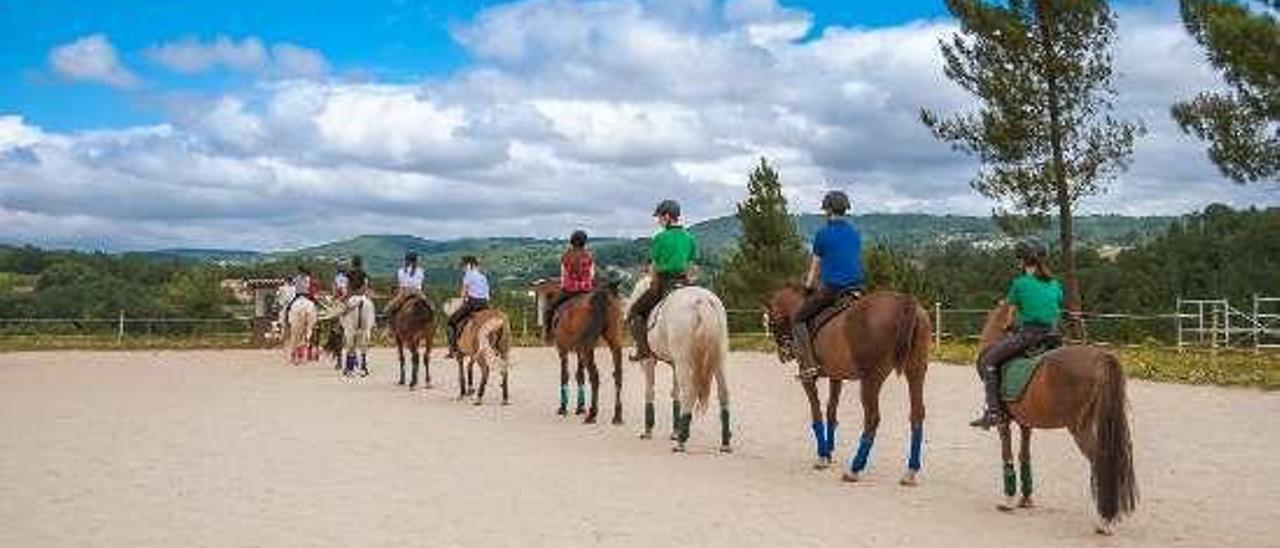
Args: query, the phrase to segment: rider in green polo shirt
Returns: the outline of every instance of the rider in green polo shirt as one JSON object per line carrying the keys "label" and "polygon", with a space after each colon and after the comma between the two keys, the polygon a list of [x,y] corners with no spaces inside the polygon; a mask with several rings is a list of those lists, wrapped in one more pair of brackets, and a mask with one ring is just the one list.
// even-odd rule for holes
{"label": "rider in green polo shirt", "polygon": [[664,297],[679,285],[688,281],[688,271],[697,255],[697,246],[693,237],[679,222],[681,212],[679,204],[673,200],[666,200],[657,205],[654,216],[663,228],[652,240],[648,290],[633,303],[628,320],[637,351],[631,360],[640,360],[652,357],[647,340],[647,328],[648,316]]}

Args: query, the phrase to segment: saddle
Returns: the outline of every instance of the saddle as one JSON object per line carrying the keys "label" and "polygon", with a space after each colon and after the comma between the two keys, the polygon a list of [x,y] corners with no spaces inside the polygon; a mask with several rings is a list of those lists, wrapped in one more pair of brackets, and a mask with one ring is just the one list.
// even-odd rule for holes
{"label": "saddle", "polygon": [[1052,334],[1045,337],[1031,347],[1021,355],[1008,361],[1001,366],[1001,399],[1006,403],[1013,403],[1019,401],[1047,355],[1062,345],[1062,338],[1058,335]]}
{"label": "saddle", "polygon": [[595,291],[581,294],[566,300],[559,304],[552,312],[549,328],[553,331],[557,327],[563,312],[572,304],[579,301],[592,298]]}
{"label": "saddle", "polygon": [[810,321],[811,332],[814,336],[829,322],[855,304],[862,295],[862,289],[854,288],[842,292],[834,302],[814,316]]}

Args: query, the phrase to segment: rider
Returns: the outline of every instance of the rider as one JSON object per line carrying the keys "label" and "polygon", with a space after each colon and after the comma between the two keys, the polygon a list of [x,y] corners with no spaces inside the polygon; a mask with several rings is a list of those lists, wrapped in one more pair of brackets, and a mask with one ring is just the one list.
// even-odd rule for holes
{"label": "rider", "polygon": [[309,270],[305,265],[299,264],[296,268],[296,274],[292,279],[288,280],[294,288],[294,295],[285,306],[285,314],[286,318],[294,303],[301,298],[306,298],[315,302],[315,297],[312,293],[312,278]]}
{"label": "rider", "polygon": [[574,297],[592,292],[594,288],[595,272],[595,267],[593,254],[585,248],[588,238],[586,231],[577,230],[572,233],[569,241],[571,247],[561,256],[560,275],[560,292],[544,312],[543,323],[543,332],[544,338],[551,338],[551,324],[557,310],[568,301]]}
{"label": "rider", "polygon": [[336,299],[342,303],[349,294],[349,280],[346,271],[346,266],[340,263],[336,266],[333,287],[333,294]]}
{"label": "rider", "polygon": [[345,271],[346,285],[346,296],[366,295],[368,291],[368,277],[362,268],[362,258],[358,255],[351,256],[350,267]]}
{"label": "rider", "polygon": [[855,294],[861,291],[864,281],[861,252],[861,234],[845,217],[851,205],[846,194],[840,191],[832,191],[827,193],[822,202],[822,209],[827,220],[826,224],[814,237],[811,260],[805,279],[804,285],[809,295],[793,317],[793,337],[798,348],[799,376],[801,380],[814,379],[818,372],[818,364],[813,351],[810,322],[818,314],[838,301],[842,295]]}
{"label": "rider", "polygon": [[651,263],[648,274],[649,282],[648,288],[632,305],[628,319],[631,333],[636,345],[636,355],[631,357],[633,362],[653,357],[647,338],[648,316],[664,297],[679,286],[689,281],[688,272],[697,255],[697,245],[694,236],[679,224],[681,209],[679,203],[673,200],[665,200],[657,205],[654,214],[656,220],[663,229],[653,238],[650,251]]}
{"label": "rider", "polygon": [[461,262],[464,272],[460,293],[463,303],[449,318],[447,331],[450,350],[447,357],[456,359],[460,354],[458,347],[459,331],[464,322],[474,313],[487,308],[490,295],[489,283],[487,277],[479,271],[479,260],[474,256],[469,255],[463,257]]}
{"label": "rider", "polygon": [[977,368],[985,387],[986,408],[982,416],[971,422],[971,426],[985,428],[1002,424],[1005,420],[1000,394],[1000,369],[1005,362],[1020,355],[1055,334],[1062,314],[1063,296],[1062,285],[1052,274],[1047,264],[1047,251],[1043,243],[1033,238],[1019,242],[1014,249],[1022,272],[1014,279],[1004,300],[1006,304],[1013,306],[1016,312],[1015,326],[1002,339],[979,356]]}
{"label": "rider", "polygon": [[398,310],[402,306],[412,297],[423,297],[424,272],[418,265],[418,255],[414,252],[409,252],[404,255],[404,264],[397,272],[397,293],[387,305],[385,312],[388,317],[392,317]]}

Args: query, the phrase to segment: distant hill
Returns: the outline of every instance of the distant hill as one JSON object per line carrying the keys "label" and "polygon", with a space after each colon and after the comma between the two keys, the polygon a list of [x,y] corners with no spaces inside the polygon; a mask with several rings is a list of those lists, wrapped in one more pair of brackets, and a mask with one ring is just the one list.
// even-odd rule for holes
{"label": "distant hill", "polygon": [[[224,264],[250,264],[304,260],[324,262],[344,261],[352,255],[363,256],[368,271],[379,276],[389,275],[397,268],[406,252],[417,252],[430,280],[445,280],[456,276],[456,266],[463,255],[477,255],[497,279],[524,280],[557,275],[559,255],[566,241],[516,237],[477,238],[443,241],[429,240],[410,235],[363,235],[349,239],[291,251],[263,253],[229,250],[174,249],[146,253],[151,258]],[[909,253],[916,253],[958,242],[979,246],[998,245],[1004,241],[999,227],[988,217],[944,216],[921,214],[870,214],[852,217],[869,242],[884,245]],[[1086,216],[1078,219],[1077,232],[1082,246],[1127,248],[1150,241],[1164,231],[1177,218],[1161,217]],[[741,230],[736,217],[726,216],[698,223],[690,227],[712,267],[732,253]],[[592,242],[600,263],[619,268],[632,268],[643,264],[647,257],[648,238],[634,239],[599,239]],[[796,216],[797,229],[808,240],[822,226],[823,218],[816,215]],[[1041,234],[1048,242],[1056,241],[1055,228]]]}

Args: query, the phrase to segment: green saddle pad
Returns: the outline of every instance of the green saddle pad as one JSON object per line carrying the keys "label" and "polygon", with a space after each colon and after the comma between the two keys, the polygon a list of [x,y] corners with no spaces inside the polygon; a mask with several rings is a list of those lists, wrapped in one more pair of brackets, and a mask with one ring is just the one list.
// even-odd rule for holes
{"label": "green saddle pad", "polygon": [[1004,402],[1015,402],[1020,399],[1025,389],[1042,363],[1043,354],[1032,357],[1021,357],[1011,360],[1004,365],[1002,372],[1001,394]]}

